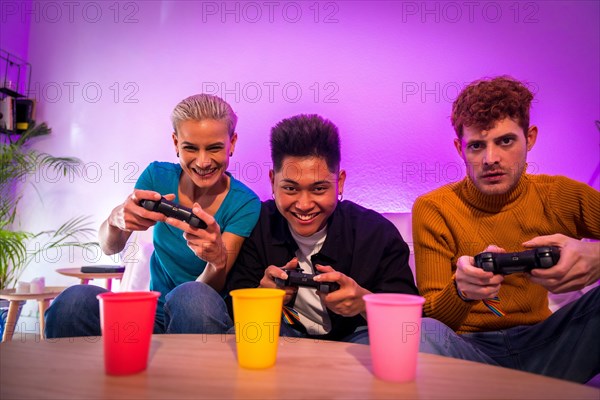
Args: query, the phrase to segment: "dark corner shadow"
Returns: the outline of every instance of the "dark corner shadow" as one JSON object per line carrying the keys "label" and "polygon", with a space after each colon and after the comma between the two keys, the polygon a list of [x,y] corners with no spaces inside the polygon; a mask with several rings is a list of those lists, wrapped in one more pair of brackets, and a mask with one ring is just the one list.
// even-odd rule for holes
{"label": "dark corner shadow", "polygon": [[345,350],[351,355],[371,373],[373,373],[370,352],[370,347],[367,345],[351,345]]}

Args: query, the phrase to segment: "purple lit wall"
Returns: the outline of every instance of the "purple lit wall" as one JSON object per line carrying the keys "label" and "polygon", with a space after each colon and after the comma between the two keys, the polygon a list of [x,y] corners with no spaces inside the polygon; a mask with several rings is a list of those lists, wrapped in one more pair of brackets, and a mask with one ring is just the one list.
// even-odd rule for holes
{"label": "purple lit wall", "polygon": [[[28,55],[28,49],[30,22],[30,15],[17,15],[18,8],[31,7],[31,0],[22,2],[4,2],[0,3],[0,49],[4,50],[22,59],[27,59]],[[0,77],[4,78],[4,71],[0,71]],[[2,68],[6,68],[3,64]]]}
{"label": "purple lit wall", "polygon": [[[409,212],[416,196],[464,176],[464,168],[453,147],[454,134],[449,121],[452,102],[463,85],[480,77],[508,74],[527,82],[536,94],[531,121],[540,127],[539,140],[529,156],[529,170],[536,173],[561,174],[589,183],[599,163],[599,134],[593,121],[600,118],[600,32],[599,23],[600,3],[596,1],[542,1],[424,2],[420,1],[228,2],[148,1],[130,2],[5,2],[2,11],[2,23],[25,24],[29,18],[28,59],[33,65],[32,93],[38,100],[38,120],[48,121],[54,134],[38,144],[39,148],[57,155],[75,155],[86,161],[86,176],[71,180],[42,174],[35,179],[44,205],[33,195],[23,224],[35,228],[52,226],[76,214],[92,214],[98,224],[131,192],[136,177],[151,160],[176,161],[170,135],[169,114],[176,103],[186,96],[204,91],[217,94],[229,101],[239,115],[239,141],[230,170],[265,199],[270,197],[268,133],[278,120],[299,113],[319,113],[335,122],[341,130],[343,166],[349,173],[344,197],[382,212]],[[2,47],[23,37],[7,38],[3,29]]]}

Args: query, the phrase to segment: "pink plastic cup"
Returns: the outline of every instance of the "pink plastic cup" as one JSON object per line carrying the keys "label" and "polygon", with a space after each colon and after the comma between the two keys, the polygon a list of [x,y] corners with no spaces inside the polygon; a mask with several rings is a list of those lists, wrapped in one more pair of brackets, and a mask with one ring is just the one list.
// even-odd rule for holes
{"label": "pink plastic cup", "polygon": [[108,375],[127,375],[144,371],[147,367],[150,344],[153,331],[157,301],[160,296],[160,292],[151,291],[147,292],[108,292],[97,295],[100,305],[100,315],[104,350],[105,370]]}
{"label": "pink plastic cup", "polygon": [[422,309],[425,299],[415,295],[378,293],[363,296],[366,306],[373,373],[378,378],[386,381],[401,382],[409,382],[414,380],[416,375],[416,368],[420,339],[420,328]]}

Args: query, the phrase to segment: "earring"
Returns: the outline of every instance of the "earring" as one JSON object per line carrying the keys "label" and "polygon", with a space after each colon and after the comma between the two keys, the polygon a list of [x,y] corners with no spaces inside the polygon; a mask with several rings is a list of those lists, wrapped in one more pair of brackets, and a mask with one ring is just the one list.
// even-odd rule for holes
{"label": "earring", "polygon": [[343,193],[340,193],[338,196],[338,200],[340,203],[343,199]]}
{"label": "earring", "polygon": [[229,155],[230,158],[233,154],[233,152],[230,152]]}
{"label": "earring", "polygon": [[272,199],[275,199],[275,196],[273,191],[272,194]]}
{"label": "earring", "polygon": [[179,159],[179,153],[177,150],[176,155]]}

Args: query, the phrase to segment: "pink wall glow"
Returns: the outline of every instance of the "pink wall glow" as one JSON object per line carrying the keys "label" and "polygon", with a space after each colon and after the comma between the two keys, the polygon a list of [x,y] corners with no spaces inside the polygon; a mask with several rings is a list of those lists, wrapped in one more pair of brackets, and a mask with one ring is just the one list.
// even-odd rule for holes
{"label": "pink wall glow", "polygon": [[239,115],[239,142],[230,170],[265,199],[270,197],[268,136],[271,126],[284,117],[300,113],[319,113],[337,123],[342,133],[342,163],[348,174],[344,197],[382,212],[408,212],[418,195],[463,177],[464,169],[452,146],[453,133],[449,120],[452,100],[465,84],[480,77],[507,74],[526,81],[536,93],[531,121],[540,127],[540,135],[529,159],[531,172],[566,175],[588,183],[599,163],[599,134],[593,121],[600,118],[600,33],[599,22],[600,4],[596,1],[543,1],[423,2],[419,1],[229,2],[155,1],[121,2],[32,2],[15,2],[21,14],[2,14],[3,21],[21,21],[24,6],[30,18],[28,60],[33,64],[33,94],[39,99],[38,120],[46,120],[55,132],[38,144],[40,149],[59,155],[76,155],[87,163],[87,176],[72,181],[44,176],[36,177],[44,205],[34,198],[23,223],[36,227],[52,226],[76,214],[92,214],[98,224],[127,196],[141,170],[152,160],[176,160],[170,137],[169,113],[178,101],[191,94],[210,91],[227,99]]}
{"label": "pink wall glow", "polygon": [[[28,49],[30,22],[31,15],[27,13],[20,14],[20,10],[32,7],[32,0],[27,0],[18,2],[4,1],[0,2],[0,49],[22,59],[27,59],[28,53]],[[3,71],[0,69],[0,77],[3,77]]]}

